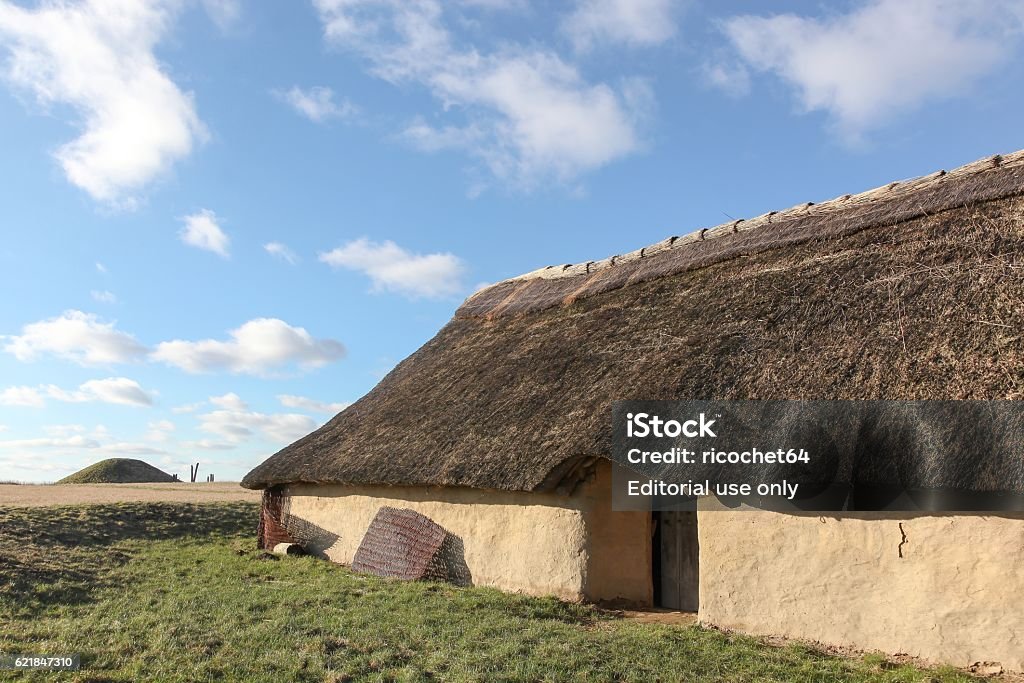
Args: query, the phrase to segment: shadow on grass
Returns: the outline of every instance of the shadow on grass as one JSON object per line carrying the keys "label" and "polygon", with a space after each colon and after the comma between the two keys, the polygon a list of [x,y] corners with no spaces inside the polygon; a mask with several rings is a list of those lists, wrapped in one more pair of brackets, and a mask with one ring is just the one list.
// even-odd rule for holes
{"label": "shadow on grass", "polygon": [[182,503],[134,503],[75,506],[0,508],[0,553],[6,546],[25,544],[52,547],[57,546],[80,547],[103,546],[127,540],[160,540],[217,535],[255,534],[259,507],[253,503],[188,504]]}
{"label": "shadow on grass", "polygon": [[95,591],[110,584],[109,574],[131,558],[131,548],[115,547],[124,542],[139,540],[160,540],[206,538],[218,536],[254,535],[259,506],[250,503],[185,504],[175,503],[124,503],[81,506],[0,508],[0,607],[25,615],[53,606],[80,604],[89,600]]}

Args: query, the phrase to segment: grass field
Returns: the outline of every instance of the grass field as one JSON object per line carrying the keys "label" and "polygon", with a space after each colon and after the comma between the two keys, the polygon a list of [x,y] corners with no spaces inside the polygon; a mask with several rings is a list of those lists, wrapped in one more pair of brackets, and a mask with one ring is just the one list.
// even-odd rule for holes
{"label": "grass field", "polygon": [[796,645],[780,647],[699,627],[642,624],[590,607],[478,588],[460,589],[441,584],[396,582],[354,574],[347,569],[311,558],[265,559],[253,541],[257,507],[251,503],[135,503],[109,505],[0,508],[0,652],[24,654],[82,654],[82,670],[76,674],[6,674],[10,680],[143,681],[720,681],[972,681],[955,670],[925,671],[875,658],[839,658]]}

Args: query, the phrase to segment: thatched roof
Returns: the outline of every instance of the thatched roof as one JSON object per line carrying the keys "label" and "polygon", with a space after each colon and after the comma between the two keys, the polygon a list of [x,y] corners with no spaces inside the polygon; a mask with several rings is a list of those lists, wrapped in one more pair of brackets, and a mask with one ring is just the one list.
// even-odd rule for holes
{"label": "thatched roof", "polygon": [[493,285],[470,297],[436,336],[399,365],[370,392],[318,430],[278,452],[247,475],[242,485],[254,488],[293,482],[399,485],[443,485],[527,491],[569,486],[595,459],[609,454],[611,402],[620,399],[968,399],[1024,399],[1024,157],[1021,151],[860,194],[722,225],[604,260],[548,268]]}

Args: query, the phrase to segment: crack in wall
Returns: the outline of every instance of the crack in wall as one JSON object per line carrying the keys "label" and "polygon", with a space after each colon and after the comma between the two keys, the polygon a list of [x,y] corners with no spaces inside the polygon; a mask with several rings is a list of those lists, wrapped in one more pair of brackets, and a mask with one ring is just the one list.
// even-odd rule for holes
{"label": "crack in wall", "polygon": [[908,538],[904,529],[901,521],[898,525],[901,535],[901,540],[898,546],[898,554],[899,558],[904,558],[903,550],[903,546],[908,543]]}

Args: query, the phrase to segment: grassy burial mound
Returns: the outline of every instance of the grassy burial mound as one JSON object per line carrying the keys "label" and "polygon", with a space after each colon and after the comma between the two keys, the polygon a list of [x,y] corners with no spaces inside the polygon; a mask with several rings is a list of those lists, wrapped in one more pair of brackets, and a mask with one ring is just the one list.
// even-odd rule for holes
{"label": "grassy burial mound", "polygon": [[177,481],[174,477],[140,460],[135,459],[113,458],[98,462],[60,480],[58,484],[134,483],[164,483]]}

